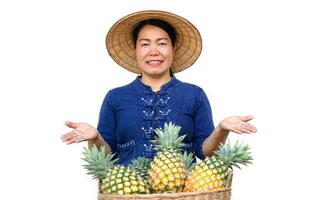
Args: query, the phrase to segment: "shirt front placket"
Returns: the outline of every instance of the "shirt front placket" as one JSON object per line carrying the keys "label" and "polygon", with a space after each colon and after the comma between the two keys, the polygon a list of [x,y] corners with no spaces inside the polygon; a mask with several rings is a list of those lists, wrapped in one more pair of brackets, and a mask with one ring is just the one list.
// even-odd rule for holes
{"label": "shirt front placket", "polygon": [[157,92],[145,91],[142,98],[141,99],[143,102],[143,109],[142,113],[143,115],[143,119],[145,123],[145,127],[142,127],[142,131],[143,137],[145,140],[144,146],[145,148],[143,153],[147,158],[151,158],[154,156],[155,152],[153,143],[151,141],[155,136],[154,129],[158,128],[162,128],[164,126],[164,122],[166,121],[171,110],[168,105],[168,102],[170,99],[169,95],[167,91],[161,91]]}

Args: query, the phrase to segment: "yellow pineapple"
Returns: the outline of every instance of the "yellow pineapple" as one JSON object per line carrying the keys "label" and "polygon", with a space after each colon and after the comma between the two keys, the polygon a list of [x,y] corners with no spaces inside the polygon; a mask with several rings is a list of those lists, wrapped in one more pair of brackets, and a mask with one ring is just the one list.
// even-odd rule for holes
{"label": "yellow pineapple", "polygon": [[219,189],[225,186],[228,175],[233,166],[240,168],[238,164],[246,165],[251,163],[252,158],[250,154],[250,150],[249,146],[241,143],[236,142],[234,146],[230,145],[229,143],[225,145],[220,145],[219,150],[216,151],[214,156],[210,157],[206,157],[203,161],[202,159],[189,174],[185,183],[185,187],[184,187],[183,191],[187,192],[204,191]]}
{"label": "yellow pineapple", "polygon": [[155,148],[157,151],[157,153],[153,160],[151,164],[151,168],[149,171],[149,180],[150,186],[153,191],[157,193],[168,192],[178,192],[182,191],[185,182],[186,174],[186,170],[185,165],[183,161],[182,156],[180,149],[184,144],[182,142],[185,137],[185,135],[179,137],[178,133],[180,132],[181,127],[169,122],[169,124],[165,123],[164,129],[159,128],[155,130],[157,137],[153,142],[155,143]]}

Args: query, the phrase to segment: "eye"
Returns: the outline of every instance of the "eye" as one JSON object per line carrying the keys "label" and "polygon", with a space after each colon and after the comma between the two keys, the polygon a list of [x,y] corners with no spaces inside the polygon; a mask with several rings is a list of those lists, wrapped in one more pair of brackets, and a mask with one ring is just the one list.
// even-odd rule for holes
{"label": "eye", "polygon": [[144,47],[148,47],[150,45],[147,43],[143,43],[139,46]]}
{"label": "eye", "polygon": [[160,41],[159,46],[165,46],[168,45],[164,42],[161,42]]}

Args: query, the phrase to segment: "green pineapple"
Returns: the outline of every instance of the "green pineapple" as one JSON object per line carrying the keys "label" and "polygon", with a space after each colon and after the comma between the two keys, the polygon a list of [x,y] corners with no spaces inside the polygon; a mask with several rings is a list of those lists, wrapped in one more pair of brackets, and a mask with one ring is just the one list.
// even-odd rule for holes
{"label": "green pineapple", "polygon": [[194,161],[194,155],[191,151],[188,155],[187,151],[184,151],[183,155],[182,156],[183,161],[185,165],[187,172],[188,173],[195,168],[196,164],[197,163],[192,162]]}
{"label": "green pineapple", "polygon": [[148,171],[150,168],[151,160],[145,157],[139,156],[141,157],[139,157],[132,161],[132,163],[128,166],[136,170],[143,179],[147,181],[148,177]]}
{"label": "green pineapple", "polygon": [[177,126],[170,122],[169,124],[165,123],[164,129],[159,128],[154,131],[158,137],[153,141],[155,144],[155,148],[157,151],[157,153],[153,160],[151,164],[151,168],[149,172],[149,181],[151,189],[157,193],[168,192],[178,192],[182,191],[184,184],[186,176],[186,168],[182,158],[182,154],[180,152],[180,148],[184,145],[182,142],[186,135],[180,136],[178,134],[181,128],[180,126]]}
{"label": "green pineapple", "polygon": [[207,157],[203,160],[198,163],[195,168],[191,171],[186,180],[185,187],[183,191],[187,192],[204,191],[216,189],[220,189],[220,188],[225,186],[228,175],[233,166],[240,168],[239,164],[246,165],[251,163],[252,159],[249,149],[250,150],[249,146],[241,143],[236,142],[234,146],[230,145],[229,143],[225,145],[220,145],[219,150],[216,151],[214,156],[210,157]]}
{"label": "green pineapple", "polygon": [[107,173],[109,169],[113,168],[114,165],[117,160],[118,159],[113,159],[114,155],[110,153],[108,154],[105,153],[104,147],[100,147],[100,149],[99,149],[94,145],[91,150],[90,150],[85,147],[84,146],[84,150],[82,153],[84,157],[82,159],[88,164],[84,164],[83,167],[87,170],[87,174],[92,176],[95,180],[96,179],[100,180],[104,178]]}
{"label": "green pineapple", "polygon": [[82,166],[87,170],[87,174],[92,175],[92,177],[98,179],[100,182],[100,188],[102,193],[125,194],[140,194],[149,193],[148,186],[143,180],[143,178],[139,175],[137,171],[132,168],[119,165],[114,165],[117,160],[113,159],[114,155],[109,153],[105,153],[104,149],[102,146],[99,151],[98,148],[94,145],[91,150],[84,148],[83,154],[84,156],[83,160],[88,163]]}

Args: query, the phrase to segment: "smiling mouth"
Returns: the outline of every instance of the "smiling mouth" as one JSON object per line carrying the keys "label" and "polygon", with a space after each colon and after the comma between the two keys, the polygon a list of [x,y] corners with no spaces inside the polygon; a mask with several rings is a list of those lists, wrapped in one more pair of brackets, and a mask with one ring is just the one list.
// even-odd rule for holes
{"label": "smiling mouth", "polygon": [[146,63],[152,65],[158,65],[162,63],[164,61],[158,60],[149,60],[151,61],[147,61]]}

